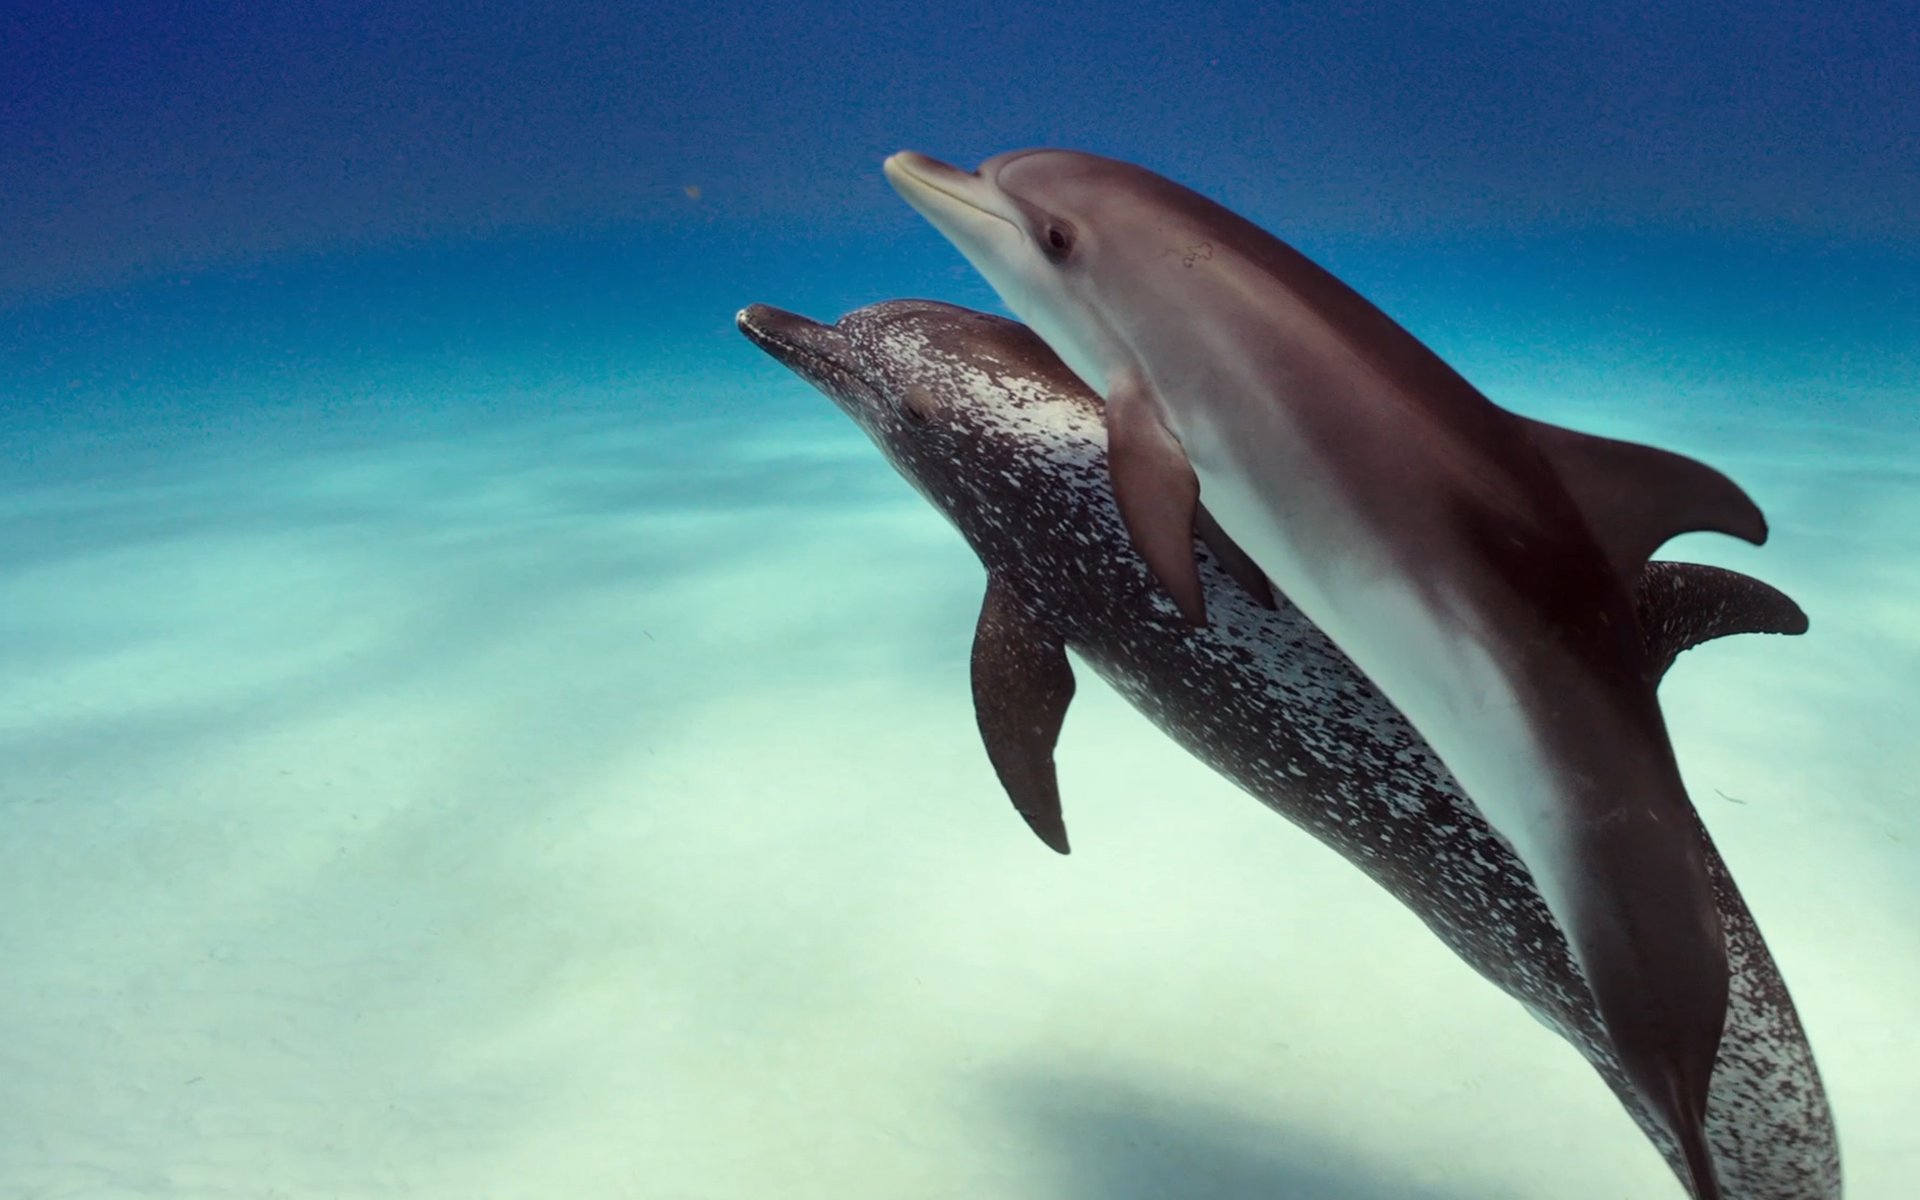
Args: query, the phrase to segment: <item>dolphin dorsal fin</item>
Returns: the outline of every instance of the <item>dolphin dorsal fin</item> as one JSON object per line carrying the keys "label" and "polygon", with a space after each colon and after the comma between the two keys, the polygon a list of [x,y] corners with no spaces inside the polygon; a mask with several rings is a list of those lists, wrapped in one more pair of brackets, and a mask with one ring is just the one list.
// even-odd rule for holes
{"label": "dolphin dorsal fin", "polygon": [[1553,466],[1622,580],[1632,586],[1653,552],[1672,537],[1689,532],[1720,532],[1760,545],[1767,539],[1767,523],[1758,507],[1737,484],[1716,470],[1688,457],[1644,445],[1584,434],[1558,426],[1522,418],[1532,440]]}
{"label": "dolphin dorsal fin", "polygon": [[1659,681],[1681,653],[1701,643],[1734,634],[1755,633],[1802,635],[1809,629],[1809,619],[1799,605],[1778,588],[1743,574],[1703,564],[1651,560],[1642,571],[1635,594],[1636,614],[1652,680]]}

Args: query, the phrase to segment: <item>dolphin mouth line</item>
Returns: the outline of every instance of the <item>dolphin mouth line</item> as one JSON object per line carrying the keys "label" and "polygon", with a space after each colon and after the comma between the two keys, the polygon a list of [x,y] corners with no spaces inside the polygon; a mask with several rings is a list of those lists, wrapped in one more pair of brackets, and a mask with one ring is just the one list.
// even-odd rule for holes
{"label": "dolphin mouth line", "polygon": [[785,336],[774,328],[765,318],[771,310],[766,306],[753,305],[740,310],[736,315],[736,325],[755,342],[767,349],[773,349],[815,362],[822,361],[823,356],[790,336]]}
{"label": "dolphin mouth line", "polygon": [[[786,334],[762,320],[759,304],[741,310],[733,319],[741,332],[781,359],[796,359],[824,374],[852,374],[846,365]],[[825,324],[819,328],[832,328]]]}
{"label": "dolphin mouth line", "polygon": [[[770,313],[779,313],[783,316],[798,316],[756,304],[740,310],[736,315],[736,327],[764,350],[791,367],[796,360],[815,373],[825,377],[834,377],[867,385],[867,381],[847,364],[797,338],[782,332],[764,318]],[[830,331],[834,327],[814,323],[814,327]]]}
{"label": "dolphin mouth line", "polygon": [[[945,185],[937,174],[921,173],[914,160],[925,158],[908,150],[891,155],[882,165],[886,173],[895,177],[896,184],[903,181],[943,196],[976,212],[1003,222],[1018,231],[1019,227],[1006,216],[982,205],[962,191]],[[980,176],[928,159],[956,175],[977,181]]]}

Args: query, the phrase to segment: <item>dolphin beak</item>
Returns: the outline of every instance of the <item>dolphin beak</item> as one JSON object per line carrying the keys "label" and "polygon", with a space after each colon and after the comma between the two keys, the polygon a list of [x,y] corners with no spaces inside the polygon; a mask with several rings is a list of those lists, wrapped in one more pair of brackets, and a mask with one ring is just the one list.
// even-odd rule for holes
{"label": "dolphin beak", "polygon": [[765,304],[753,304],[736,313],[736,327],[754,344],[827,395],[852,414],[854,407],[864,402],[871,402],[872,390],[862,377],[860,360],[850,339],[837,328]]}
{"label": "dolphin beak", "polygon": [[882,170],[895,190],[943,234],[964,250],[994,236],[1021,230],[1017,215],[1009,211],[991,183],[977,173],[965,171],[913,151],[901,151],[886,158]]}
{"label": "dolphin beak", "polygon": [[838,330],[800,315],[763,304],[752,304],[736,314],[736,326],[749,340],[788,367],[798,370],[810,361],[824,361],[827,365],[850,364],[852,344]]}
{"label": "dolphin beak", "polygon": [[941,194],[952,200],[973,208],[983,208],[970,194],[977,192],[983,182],[979,176],[913,151],[902,150],[888,157],[883,164],[883,170],[889,182],[911,202],[916,196],[929,191]]}

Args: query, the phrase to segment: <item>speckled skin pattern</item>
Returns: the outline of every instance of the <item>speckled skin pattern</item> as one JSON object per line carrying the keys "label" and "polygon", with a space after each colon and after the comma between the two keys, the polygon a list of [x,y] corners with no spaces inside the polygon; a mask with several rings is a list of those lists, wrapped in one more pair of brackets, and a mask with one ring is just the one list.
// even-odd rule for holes
{"label": "speckled skin pattern", "polygon": [[[1412,727],[1312,624],[1282,599],[1274,611],[1259,606],[1199,547],[1211,625],[1189,627],[1131,547],[1110,490],[1100,401],[1025,327],[999,318],[928,301],[895,301],[859,310],[832,327],[757,306],[740,314],[742,332],[832,398],[865,429],[896,469],[957,527],[992,575],[1028,612],[1178,743],[1272,809],[1331,846],[1412,910],[1458,955],[1574,1045],[1594,1066],[1684,1182],[1685,1166],[1655,1115],[1641,1106],[1616,1061],[1581,974],[1524,865],[1486,823]],[[1732,968],[1731,1001],[1710,1093],[1707,1133],[1728,1200],[1837,1200],[1842,1190],[1836,1133],[1816,1065],[1788,991],[1737,888],[1709,839],[1709,861]],[[1789,600],[1743,577],[1654,562],[1639,585],[1643,634],[1658,670],[1702,638],[1745,628],[1797,632],[1806,625]]]}

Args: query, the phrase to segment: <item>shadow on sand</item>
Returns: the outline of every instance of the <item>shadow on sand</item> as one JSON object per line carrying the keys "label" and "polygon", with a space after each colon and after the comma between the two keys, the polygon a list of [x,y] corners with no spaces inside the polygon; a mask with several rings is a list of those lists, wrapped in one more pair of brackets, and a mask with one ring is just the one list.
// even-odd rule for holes
{"label": "shadow on sand", "polygon": [[1038,1151],[1058,1158],[1058,1200],[1498,1200],[1494,1192],[1428,1185],[1366,1157],[1362,1143],[1344,1144],[1249,1118],[1245,1115],[1110,1080],[1030,1078],[1011,1082],[1005,1092],[1005,1108]]}

